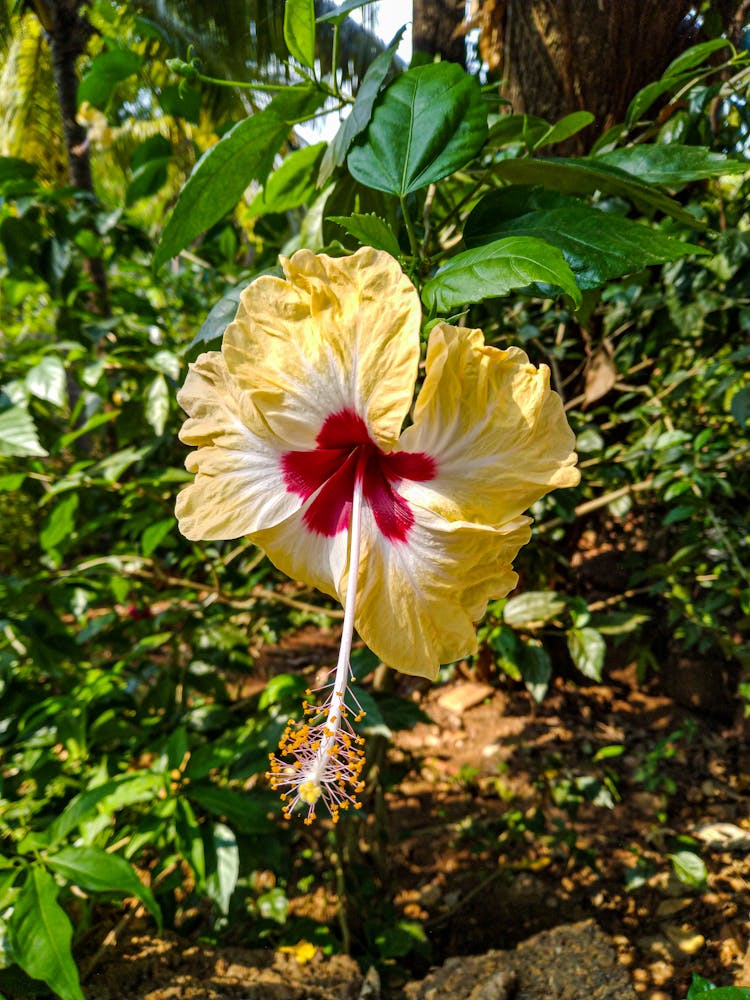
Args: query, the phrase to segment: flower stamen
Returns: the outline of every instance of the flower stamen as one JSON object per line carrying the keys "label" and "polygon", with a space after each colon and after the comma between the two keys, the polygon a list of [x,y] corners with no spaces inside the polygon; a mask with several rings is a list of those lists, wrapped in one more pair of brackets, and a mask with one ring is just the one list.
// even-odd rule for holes
{"label": "flower stamen", "polygon": [[[364,741],[353,729],[345,701],[349,683],[353,678],[350,662],[359,569],[364,472],[364,461],[359,461],[355,476],[349,530],[349,574],[344,606],[344,619],[338,660],[331,679],[315,691],[308,690],[303,705],[305,720],[301,724],[289,719],[279,745],[280,756],[270,755],[268,777],[271,788],[281,791],[284,815],[288,820],[298,806],[308,807],[304,822],[311,825],[320,800],[336,823],[341,811],[362,806],[357,797],[364,785],[360,777],[366,760],[362,748]],[[355,721],[361,721],[365,714],[355,696],[350,695],[355,707]]]}

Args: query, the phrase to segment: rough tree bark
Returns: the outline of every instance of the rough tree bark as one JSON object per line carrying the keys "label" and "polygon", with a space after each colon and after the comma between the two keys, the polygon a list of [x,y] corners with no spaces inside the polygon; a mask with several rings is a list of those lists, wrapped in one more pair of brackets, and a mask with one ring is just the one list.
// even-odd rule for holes
{"label": "rough tree bark", "polygon": [[[33,0],[33,8],[43,27],[50,49],[57,97],[61,113],[70,180],[73,187],[94,193],[88,148],[86,141],[86,129],[76,121],[78,80],[76,61],[85,50],[93,29],[84,11],[86,0]],[[86,272],[96,287],[95,301],[91,305],[102,314],[108,312],[108,286],[103,262],[98,258],[88,258],[85,263]]]}
{"label": "rough tree bark", "polygon": [[465,8],[464,0],[414,0],[412,35],[414,50],[432,55],[439,55],[442,59],[465,65],[465,40],[461,28],[464,21]]}
{"label": "rough tree bark", "polygon": [[[598,133],[623,120],[629,102],[639,89],[659,77],[674,58],[701,38],[693,0],[475,0],[474,23],[480,26],[480,56],[503,81],[501,94],[511,102],[513,112],[533,114],[554,121],[575,110],[587,110],[595,114],[596,124],[575,138],[576,152],[582,152]],[[715,0],[713,10],[729,27],[741,5],[740,0]]]}

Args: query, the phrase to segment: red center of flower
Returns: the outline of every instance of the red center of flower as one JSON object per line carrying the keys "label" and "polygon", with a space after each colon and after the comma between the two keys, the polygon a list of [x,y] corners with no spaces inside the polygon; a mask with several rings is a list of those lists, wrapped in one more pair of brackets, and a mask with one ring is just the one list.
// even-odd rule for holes
{"label": "red center of flower", "polygon": [[436,474],[436,463],[428,454],[404,452],[385,453],[372,441],[364,421],[352,410],[344,409],[327,417],[316,439],[316,448],[311,451],[294,451],[283,454],[281,465],[286,488],[306,501],[316,494],[304,515],[304,522],[311,531],[329,537],[348,529],[356,475],[362,475],[363,502],[371,509],[378,528],[390,542],[404,542],[415,519],[411,509],[395,488],[401,480],[430,481]]}

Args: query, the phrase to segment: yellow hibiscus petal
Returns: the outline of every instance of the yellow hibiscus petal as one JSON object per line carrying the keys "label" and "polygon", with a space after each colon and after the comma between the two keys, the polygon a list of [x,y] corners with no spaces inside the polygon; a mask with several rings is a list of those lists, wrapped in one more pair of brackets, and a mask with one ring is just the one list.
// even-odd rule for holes
{"label": "yellow hibiscus petal", "polygon": [[349,542],[348,532],[343,531],[333,536],[327,536],[311,531],[304,522],[304,514],[309,503],[285,520],[271,528],[256,532],[253,536],[253,541],[264,550],[273,564],[289,577],[314,587],[343,603],[345,590],[342,580],[348,564]]}
{"label": "yellow hibiscus petal", "polygon": [[368,647],[388,665],[401,671],[434,679],[440,666],[476,652],[477,643],[474,623],[483,616],[488,600],[505,596],[518,581],[510,563],[530,537],[529,519],[522,516],[498,528],[458,521],[447,521],[430,512],[413,509],[415,520],[404,543],[389,543],[377,529],[371,510],[363,510],[362,549],[359,570],[359,583],[354,626]]}
{"label": "yellow hibiscus petal", "polygon": [[404,418],[411,405],[419,358],[420,303],[416,291],[391,255],[366,247],[351,256],[336,259],[302,250],[282,262],[287,280],[263,275],[244,289],[237,315],[225,332],[222,350],[228,369],[240,387],[252,396],[259,424],[252,429],[262,436],[265,427],[295,449],[310,448],[328,416],[349,409],[364,419],[374,440],[387,451],[394,447]]}
{"label": "yellow hibiscus petal", "polygon": [[485,345],[482,332],[440,324],[432,330],[428,344],[425,381],[415,404],[413,425],[402,434],[399,449],[426,452],[436,461],[437,475],[427,483],[404,482],[399,490],[410,504],[424,506],[451,520],[467,520],[499,525],[514,518],[542,496],[556,488],[576,485],[581,477],[575,467],[574,436],[568,424],[560,398],[549,386],[549,368],[533,366],[520,348],[501,350]]}
{"label": "yellow hibiscus petal", "polygon": [[285,489],[280,464],[281,452],[269,434],[259,437],[251,428],[258,423],[250,398],[231,376],[220,352],[211,352],[200,356],[191,367],[177,399],[189,415],[180,433],[183,442],[199,449],[187,455],[186,468],[197,475],[194,482],[181,491],[177,498],[176,509],[180,530],[187,538],[211,540],[236,538],[273,525],[284,519],[300,506],[299,498]]}

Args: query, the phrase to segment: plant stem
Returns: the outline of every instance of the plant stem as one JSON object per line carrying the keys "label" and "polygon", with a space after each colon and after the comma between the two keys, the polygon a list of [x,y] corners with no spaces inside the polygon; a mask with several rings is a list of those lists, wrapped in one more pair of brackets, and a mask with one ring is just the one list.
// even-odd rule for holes
{"label": "plant stem", "polygon": [[407,208],[405,196],[401,195],[400,198],[402,213],[408,236],[412,256],[416,258],[421,258],[419,247],[412,221]]}

